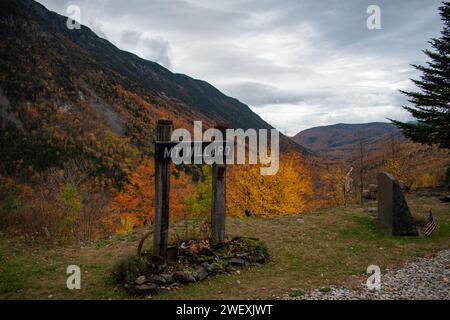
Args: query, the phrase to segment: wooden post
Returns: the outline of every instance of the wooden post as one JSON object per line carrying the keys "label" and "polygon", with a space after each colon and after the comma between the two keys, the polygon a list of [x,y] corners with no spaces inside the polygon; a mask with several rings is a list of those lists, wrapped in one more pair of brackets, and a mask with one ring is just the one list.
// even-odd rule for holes
{"label": "wooden post", "polygon": [[[211,218],[212,244],[221,244],[225,242],[225,227],[226,205],[226,163],[222,164],[213,164],[212,171],[212,211]],[[218,125],[215,127],[222,132],[224,140],[225,142],[226,136],[225,137],[227,126],[225,125]]]}
{"label": "wooden post", "polygon": [[[166,257],[167,253],[168,234],[169,222],[169,204],[170,182],[170,174],[171,162],[164,162],[160,160],[155,156],[155,219],[154,234],[153,255],[158,256]],[[157,124],[156,133],[156,142],[166,142],[170,141],[173,128],[173,124],[172,121],[166,120],[159,120]]]}

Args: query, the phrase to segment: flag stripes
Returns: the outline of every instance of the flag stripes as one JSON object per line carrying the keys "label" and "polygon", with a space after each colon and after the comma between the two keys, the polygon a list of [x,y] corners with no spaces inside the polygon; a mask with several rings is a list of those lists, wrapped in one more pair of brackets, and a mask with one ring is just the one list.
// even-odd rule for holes
{"label": "flag stripes", "polygon": [[431,236],[434,231],[436,230],[437,226],[437,225],[434,219],[431,209],[430,210],[428,220],[428,222],[425,228],[425,235],[427,236]]}

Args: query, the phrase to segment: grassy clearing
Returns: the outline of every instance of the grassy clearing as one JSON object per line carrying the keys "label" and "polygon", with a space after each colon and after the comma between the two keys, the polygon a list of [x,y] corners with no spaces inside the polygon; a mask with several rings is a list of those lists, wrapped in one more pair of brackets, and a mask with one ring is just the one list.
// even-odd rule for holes
{"label": "grassy clearing", "polygon": [[[422,237],[416,238],[385,237],[378,229],[373,220],[361,207],[337,208],[318,211],[304,215],[304,223],[299,222],[299,216],[288,216],[269,219],[227,219],[227,227],[230,237],[238,236],[259,237],[267,246],[272,256],[271,261],[262,267],[243,271],[239,274],[218,276],[201,283],[194,284],[175,292],[159,295],[155,299],[236,299],[275,298],[287,295],[300,296],[312,288],[320,287],[324,290],[335,284],[353,285],[364,279],[367,266],[374,263],[382,268],[397,266],[414,257],[427,255],[450,246],[450,205],[441,203],[437,198],[421,198],[410,194],[409,203],[415,216],[426,217],[428,208],[432,208],[440,227],[431,238]],[[142,231],[126,237],[118,237],[86,246],[74,246],[63,248],[48,248],[38,243],[31,243],[19,238],[9,239],[0,237],[0,299],[82,299],[130,299],[126,292],[111,280],[112,266],[123,257],[134,254]],[[69,291],[66,287],[66,267],[72,264],[80,266],[82,271],[82,290]]]}

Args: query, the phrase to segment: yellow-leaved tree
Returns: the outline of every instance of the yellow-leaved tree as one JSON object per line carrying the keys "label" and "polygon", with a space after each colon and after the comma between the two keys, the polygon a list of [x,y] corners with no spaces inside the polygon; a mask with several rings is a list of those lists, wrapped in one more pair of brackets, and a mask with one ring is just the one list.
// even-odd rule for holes
{"label": "yellow-leaved tree", "polygon": [[269,217],[275,215],[297,214],[303,212],[309,208],[312,191],[312,182],[310,173],[298,155],[291,154],[280,157],[280,167],[277,175],[267,176],[263,176],[260,172],[261,165],[236,165],[229,168],[227,187],[227,212],[231,215],[243,217],[245,215],[245,211],[248,210],[255,216]]}

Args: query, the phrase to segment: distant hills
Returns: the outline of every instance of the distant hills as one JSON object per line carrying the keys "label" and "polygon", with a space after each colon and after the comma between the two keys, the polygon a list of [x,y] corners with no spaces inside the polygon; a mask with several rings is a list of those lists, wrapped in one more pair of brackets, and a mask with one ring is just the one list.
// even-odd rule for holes
{"label": "distant hills", "polygon": [[397,127],[390,123],[374,122],[375,123],[357,124],[338,124],[334,125],[317,127],[305,130],[297,134],[293,139],[297,143],[321,155],[325,155],[333,160],[351,160],[356,157],[360,149],[359,144],[362,140],[364,147],[366,153],[382,150],[386,143],[393,139],[402,142],[408,141],[402,134]]}

